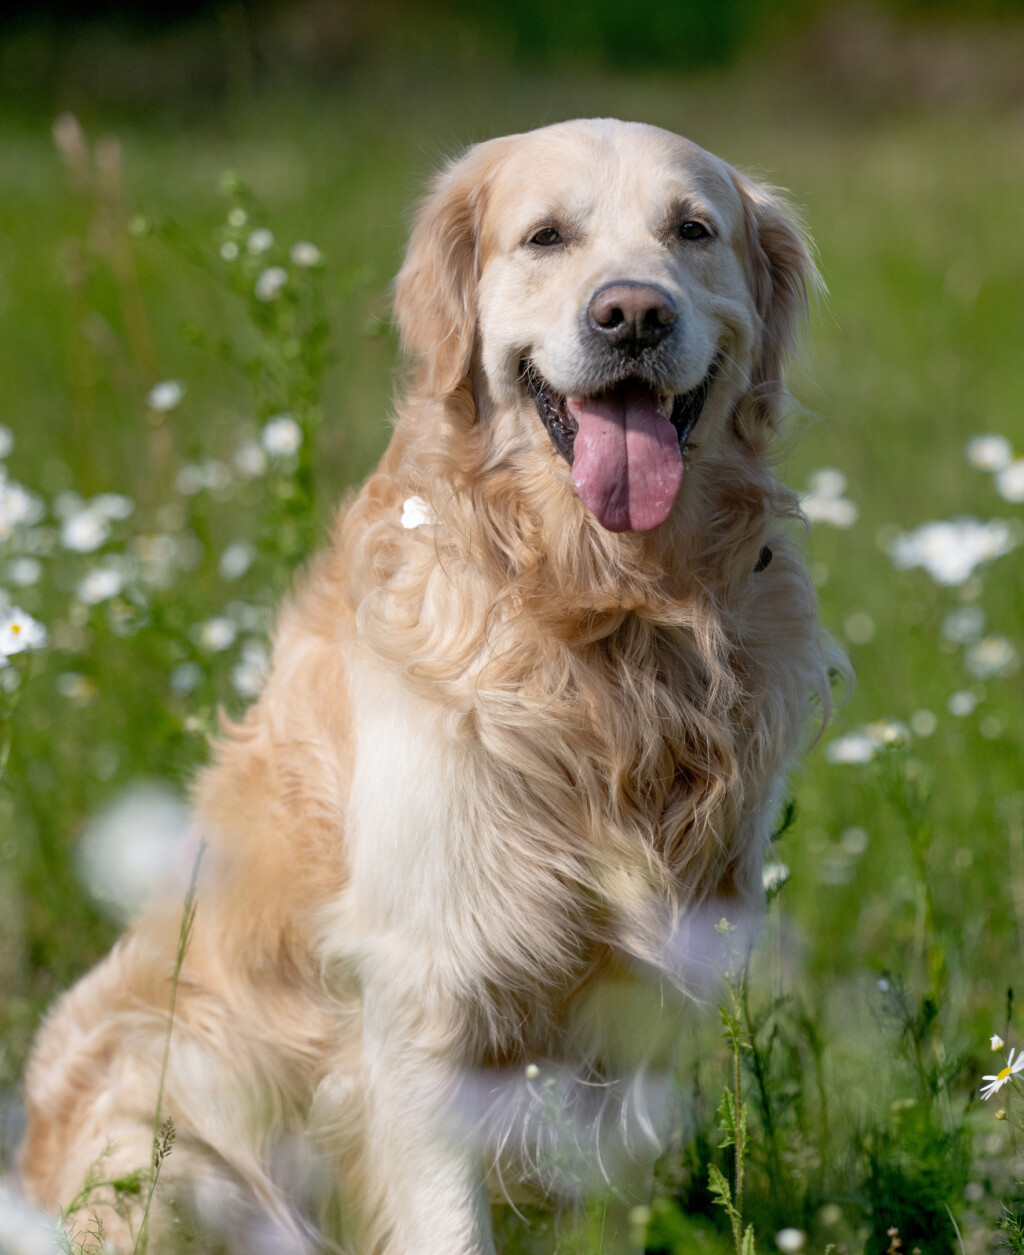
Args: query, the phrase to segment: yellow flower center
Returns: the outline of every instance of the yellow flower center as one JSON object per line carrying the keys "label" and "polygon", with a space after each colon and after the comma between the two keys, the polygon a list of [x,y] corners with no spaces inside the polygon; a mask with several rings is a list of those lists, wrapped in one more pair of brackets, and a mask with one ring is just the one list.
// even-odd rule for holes
{"label": "yellow flower center", "polygon": [[1006,1067],[998,1073],[996,1078],[998,1081],[1002,1081],[1008,1078],[1011,1074],[1011,1067]]}
{"label": "yellow flower center", "polygon": [[11,631],[15,634],[19,634],[21,630],[21,625],[16,622],[10,625]]}

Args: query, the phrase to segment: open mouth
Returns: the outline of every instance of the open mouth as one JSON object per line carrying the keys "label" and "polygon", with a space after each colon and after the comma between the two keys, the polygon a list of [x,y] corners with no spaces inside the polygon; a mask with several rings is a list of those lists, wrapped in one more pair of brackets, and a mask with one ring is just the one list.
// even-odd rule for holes
{"label": "open mouth", "polygon": [[555,447],[572,467],[572,479],[582,500],[609,531],[649,531],[666,520],[679,491],[684,471],[683,454],[706,403],[718,366],[717,357],[705,377],[693,390],[678,394],[664,392],[639,379],[628,378],[597,394],[581,397],[567,396],[554,391],[529,361],[523,362],[522,377]]}

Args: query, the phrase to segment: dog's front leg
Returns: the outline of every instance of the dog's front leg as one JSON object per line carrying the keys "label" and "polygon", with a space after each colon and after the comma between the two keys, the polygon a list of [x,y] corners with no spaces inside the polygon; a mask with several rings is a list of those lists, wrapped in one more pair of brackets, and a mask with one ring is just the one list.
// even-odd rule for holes
{"label": "dog's front leg", "polygon": [[[469,1122],[458,1101],[462,1060],[455,1020],[446,1022],[426,1009],[422,989],[411,989],[406,980],[384,981],[378,978],[364,990],[364,1065],[366,1081],[367,1146],[371,1196],[377,1203],[376,1223],[386,1255],[494,1255],[490,1218],[479,1151],[471,1145]],[[429,1002],[452,1009],[452,1001],[434,990]]]}

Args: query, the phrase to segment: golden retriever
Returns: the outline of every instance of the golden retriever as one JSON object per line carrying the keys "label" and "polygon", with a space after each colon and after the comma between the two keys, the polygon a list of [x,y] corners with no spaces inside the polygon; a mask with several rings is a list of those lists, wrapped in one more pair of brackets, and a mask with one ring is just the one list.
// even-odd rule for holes
{"label": "golden retriever", "polygon": [[[419,210],[394,302],[411,373],[390,444],[377,470],[341,512],[330,546],[313,564],[277,623],[272,677],[240,725],[230,727],[195,789],[196,826],[206,843],[194,930],[179,982],[161,1109],[177,1126],[150,1213],[151,1250],[164,1251],[184,1210],[219,1215],[225,1236],[264,1231],[238,1249],[302,1249],[306,1229],[288,1164],[303,1138],[323,1183],[345,1198],[350,1248],[401,1255],[479,1255],[494,1251],[480,1139],[471,1136],[467,1079],[536,1074],[536,1065],[592,1068],[573,1011],[600,974],[641,966],[677,977],[680,930],[703,902],[756,911],[765,849],[788,763],[818,703],[827,704],[829,648],[818,627],[812,586],[788,530],[798,504],[772,473],[769,457],[785,398],[781,373],[816,273],[805,237],[784,201],[689,141],[650,125],[587,119],[477,144],[440,175]],[[107,1181],[150,1164],[181,899],[151,907],[105,961],[62,999],[45,1022],[27,1072],[23,1184],[51,1209],[69,1202],[89,1175]],[[140,1216],[99,1186],[88,1204],[117,1250],[129,1250]]]}

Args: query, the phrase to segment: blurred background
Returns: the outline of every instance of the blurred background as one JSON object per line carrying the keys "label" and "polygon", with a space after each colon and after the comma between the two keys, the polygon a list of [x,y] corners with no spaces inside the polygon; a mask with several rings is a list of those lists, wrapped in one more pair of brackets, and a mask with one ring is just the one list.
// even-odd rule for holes
{"label": "blurred background", "polygon": [[[138,782],[154,793],[158,829],[205,754],[219,705],[236,714],[258,690],[270,612],[306,555],[323,540],[336,501],[372,467],[386,443],[396,355],[388,298],[417,194],[442,161],[475,140],[576,116],[610,115],[662,124],[792,193],[815,239],[828,294],[814,309],[807,348],[790,379],[799,406],[779,455],[780,474],[806,498],[809,555],[825,622],[851,656],[859,683],[793,780],[795,818],[775,850],[785,888],[774,908],[770,1012],[751,1021],[776,1044],[757,1127],[784,1141],[788,1189],[766,1159],[749,1192],[760,1234],[792,1225],[852,1250],[886,1251],[890,1227],[929,1250],[968,1250],[1010,1249],[999,1209],[1023,1203],[1016,1133],[976,1099],[992,1032],[1019,1043],[1013,988],[1024,952],[1024,694],[1021,681],[1024,469],[1024,14],[1019,0],[675,0],[634,6],[615,0],[523,0],[67,3],[14,0],[0,19],[0,474],[0,600],[45,624],[46,646],[10,659],[0,701],[0,1088],[9,1098],[0,1157],[17,1141],[17,1079],[42,1008],[106,950],[132,903],[104,901],[102,864],[81,869],[100,817],[132,789],[132,828],[147,827]],[[723,1224],[706,1191],[707,1139],[681,1145],[664,1193],[707,1221],[701,1242],[716,1250]],[[690,1236],[653,1240],[651,1250],[695,1250]],[[826,1091],[837,1106],[821,1131]]]}

